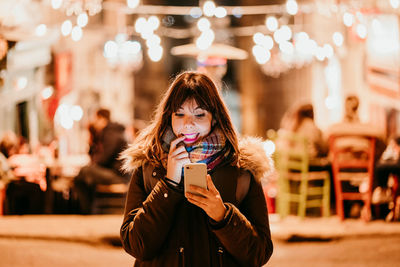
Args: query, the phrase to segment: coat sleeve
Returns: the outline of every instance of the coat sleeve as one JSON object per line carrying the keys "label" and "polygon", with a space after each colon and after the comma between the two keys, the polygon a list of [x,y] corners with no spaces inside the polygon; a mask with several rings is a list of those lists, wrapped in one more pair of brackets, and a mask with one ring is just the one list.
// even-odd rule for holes
{"label": "coat sleeve", "polygon": [[214,232],[226,250],[237,260],[244,266],[261,266],[267,262],[271,256],[273,251],[273,246],[269,227],[268,212],[265,199],[262,188],[260,183],[251,178],[251,181],[248,193],[241,204],[240,209],[229,203],[224,203],[228,208],[224,219],[226,222],[222,227],[214,230]]}
{"label": "coat sleeve", "polygon": [[142,167],[133,173],[128,192],[125,208],[123,223],[120,230],[120,234],[123,247],[130,254],[136,258],[142,260],[149,260],[156,256],[158,252],[164,243],[167,237],[175,216],[177,204],[182,201],[183,197],[182,193],[175,191],[161,180],[155,185],[150,194],[146,194],[144,187]]}

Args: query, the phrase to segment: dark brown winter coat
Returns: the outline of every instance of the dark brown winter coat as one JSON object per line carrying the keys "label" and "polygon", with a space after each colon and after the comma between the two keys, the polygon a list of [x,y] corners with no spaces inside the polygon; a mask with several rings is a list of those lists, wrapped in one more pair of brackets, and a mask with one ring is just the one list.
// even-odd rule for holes
{"label": "dark brown winter coat", "polygon": [[133,168],[133,173],[127,198],[123,222],[120,233],[124,249],[136,259],[135,266],[246,266],[261,266],[267,262],[273,251],[268,219],[268,213],[260,180],[270,169],[270,161],[266,156],[258,139],[248,138],[240,142],[240,149],[239,166],[221,165],[209,173],[227,208],[227,212],[223,221],[219,223],[212,221],[203,210],[188,202],[182,193],[164,182],[163,178],[166,172],[165,168],[152,166],[148,163],[129,158],[129,149],[124,156],[127,164]]}

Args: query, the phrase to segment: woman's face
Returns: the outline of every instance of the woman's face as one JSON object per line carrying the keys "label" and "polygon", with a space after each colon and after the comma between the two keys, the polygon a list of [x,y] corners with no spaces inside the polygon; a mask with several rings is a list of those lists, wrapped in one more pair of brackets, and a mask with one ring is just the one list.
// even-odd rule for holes
{"label": "woman's face", "polygon": [[199,107],[194,99],[190,99],[185,101],[182,105],[176,112],[172,113],[171,124],[172,122],[172,129],[175,135],[178,136],[185,135],[184,143],[189,144],[193,143],[202,138],[206,136],[210,133],[212,124],[212,114],[206,110]]}

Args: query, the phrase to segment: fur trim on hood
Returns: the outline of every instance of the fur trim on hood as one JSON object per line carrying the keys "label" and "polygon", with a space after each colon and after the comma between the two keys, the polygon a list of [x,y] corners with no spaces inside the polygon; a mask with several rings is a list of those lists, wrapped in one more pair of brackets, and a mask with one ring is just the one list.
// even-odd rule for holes
{"label": "fur trim on hood", "polygon": [[259,180],[265,178],[265,179],[273,172],[274,168],[274,164],[272,158],[265,153],[263,141],[261,138],[248,136],[246,137],[239,138],[239,157],[238,166],[251,172],[256,179]]}
{"label": "fur trim on hood", "polygon": [[[268,177],[272,172],[274,168],[274,163],[270,156],[267,155],[263,147],[264,147],[263,140],[260,138],[247,136],[239,138],[239,153],[238,166],[251,172],[256,179],[259,180]],[[143,149],[136,145],[130,145],[126,150],[122,152],[120,157],[123,161],[122,169],[126,172],[130,172],[137,168],[141,166],[144,160],[146,160],[144,154],[142,153]]]}

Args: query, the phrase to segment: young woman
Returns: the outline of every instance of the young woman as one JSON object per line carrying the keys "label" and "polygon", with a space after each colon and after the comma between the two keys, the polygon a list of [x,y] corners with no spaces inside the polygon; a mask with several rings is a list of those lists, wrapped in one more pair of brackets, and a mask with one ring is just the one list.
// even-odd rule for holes
{"label": "young woman", "polygon": [[[183,72],[175,78],[158,107],[153,122],[136,138],[134,142],[122,155],[125,161],[125,168],[133,173],[128,191],[123,223],[121,227],[121,237],[123,246],[127,252],[136,258],[135,266],[261,266],[269,260],[273,250],[269,226],[267,209],[260,180],[270,170],[269,161],[259,140],[254,138],[238,140],[226,107],[213,81],[206,75],[196,72]],[[207,164],[207,190],[192,185],[191,190],[197,194],[183,193],[183,166],[190,162],[202,162]]]}

